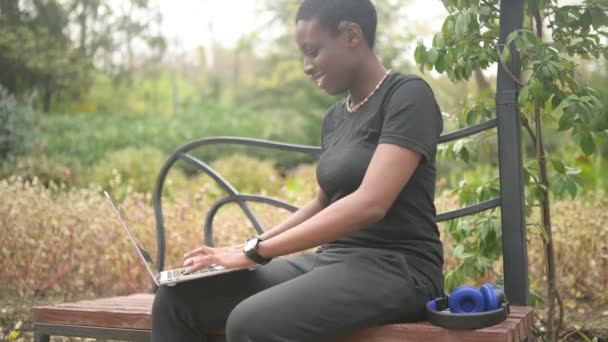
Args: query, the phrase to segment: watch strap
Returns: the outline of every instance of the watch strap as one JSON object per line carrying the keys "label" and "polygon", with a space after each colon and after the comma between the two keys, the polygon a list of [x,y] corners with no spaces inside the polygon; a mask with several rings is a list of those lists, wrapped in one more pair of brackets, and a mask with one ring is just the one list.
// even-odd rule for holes
{"label": "watch strap", "polygon": [[258,264],[263,265],[267,264],[268,263],[273,259],[271,258],[267,258],[262,256],[258,253],[257,248],[260,242],[263,241],[260,237],[253,237],[249,239],[257,239],[257,243],[256,243],[255,247],[245,251],[246,256]]}

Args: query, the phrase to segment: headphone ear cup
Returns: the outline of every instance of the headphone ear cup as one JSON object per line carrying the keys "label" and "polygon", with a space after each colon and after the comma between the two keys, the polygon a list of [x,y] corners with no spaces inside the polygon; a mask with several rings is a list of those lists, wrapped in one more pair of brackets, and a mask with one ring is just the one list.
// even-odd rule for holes
{"label": "headphone ear cup", "polygon": [[481,312],[485,311],[485,302],[484,295],[477,288],[470,286],[461,286],[456,289],[449,295],[448,300],[448,305],[451,313],[466,313]]}
{"label": "headphone ear cup", "polygon": [[487,284],[482,285],[480,289],[480,291],[482,294],[485,300],[486,307],[486,311],[497,310],[500,305],[500,303],[497,294],[493,285],[489,283],[485,283]]}
{"label": "headphone ear cup", "polygon": [[498,306],[502,305],[502,303],[506,302],[506,295],[503,287],[496,285],[492,285],[493,288],[497,298],[498,304]]}

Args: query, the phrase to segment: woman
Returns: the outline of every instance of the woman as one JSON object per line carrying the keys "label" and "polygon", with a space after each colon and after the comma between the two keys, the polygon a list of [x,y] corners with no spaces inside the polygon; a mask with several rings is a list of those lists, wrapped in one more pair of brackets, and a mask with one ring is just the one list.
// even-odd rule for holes
{"label": "woman", "polygon": [[[369,326],[394,322],[415,321],[423,318],[425,302],[442,294],[442,247],[434,217],[435,153],[442,126],[440,111],[429,86],[418,77],[399,74],[385,69],[373,51],[376,26],[376,12],[370,0],[303,0],[296,17],[296,41],[304,57],[304,72],[330,95],[349,94],[328,110],[323,120],[322,150],[317,169],[319,188],[317,197],[280,225],[243,245],[221,248],[202,247],[185,254],[185,264],[193,271],[214,263],[228,267],[263,265],[253,271],[235,272],[158,289],[153,308],[152,341],[205,341],[208,333],[225,327],[228,341],[323,341],[346,335]],[[318,246],[317,251],[289,258],[278,257]]]}

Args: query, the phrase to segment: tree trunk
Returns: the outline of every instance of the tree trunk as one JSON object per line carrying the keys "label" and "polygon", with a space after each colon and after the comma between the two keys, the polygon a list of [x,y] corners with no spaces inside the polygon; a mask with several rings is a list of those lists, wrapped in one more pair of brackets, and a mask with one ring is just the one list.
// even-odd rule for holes
{"label": "tree trunk", "polygon": [[87,16],[88,4],[87,0],[82,2],[82,7],[81,12],[79,16],[80,34],[80,44],[79,48],[83,55],[86,55],[86,49],[87,27]]}
{"label": "tree trunk", "polygon": [[43,98],[43,110],[45,113],[49,113],[50,111],[52,99],[52,90],[50,86],[47,86],[44,91]]}
{"label": "tree trunk", "polygon": [[[542,133],[541,110],[541,104],[537,101],[534,109],[536,133],[536,155],[539,171],[539,178],[540,184],[544,186],[544,198],[541,204],[541,222],[547,238],[545,242],[546,263],[547,269],[548,293],[547,340],[552,342],[557,341],[557,338],[563,318],[563,312],[557,288],[557,276],[555,266],[555,259],[554,244],[552,238],[552,228],[549,193],[549,181],[547,169],[547,164]],[[536,24],[536,34],[541,40],[543,35],[542,24],[542,19],[539,11],[537,10],[533,12]],[[556,303],[560,306],[559,320],[557,325],[555,321],[555,313]]]}

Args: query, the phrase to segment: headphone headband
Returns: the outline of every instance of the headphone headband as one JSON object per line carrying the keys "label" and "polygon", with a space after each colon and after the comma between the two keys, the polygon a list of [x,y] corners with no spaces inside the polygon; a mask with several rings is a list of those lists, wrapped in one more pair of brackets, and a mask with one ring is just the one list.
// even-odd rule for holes
{"label": "headphone headband", "polygon": [[[495,325],[507,319],[510,312],[509,304],[505,297],[502,288],[494,286],[490,284],[485,284],[478,290],[470,286],[462,286],[454,291],[451,296],[440,297],[427,303],[426,308],[427,320],[431,323],[435,325],[450,329],[458,329],[473,330]],[[463,298],[469,307],[463,311],[462,303]],[[476,305],[475,309],[469,305]],[[451,311],[447,311],[448,307]]]}
{"label": "headphone headband", "polygon": [[[427,320],[431,323],[435,325],[450,329],[473,330],[495,325],[505,320],[510,312],[509,304],[506,302],[502,303],[500,309],[485,312],[461,314],[453,314],[446,311],[439,311],[431,309],[429,306],[431,302],[429,302],[426,308],[427,316]],[[445,302],[447,303],[447,298],[445,298]]]}

